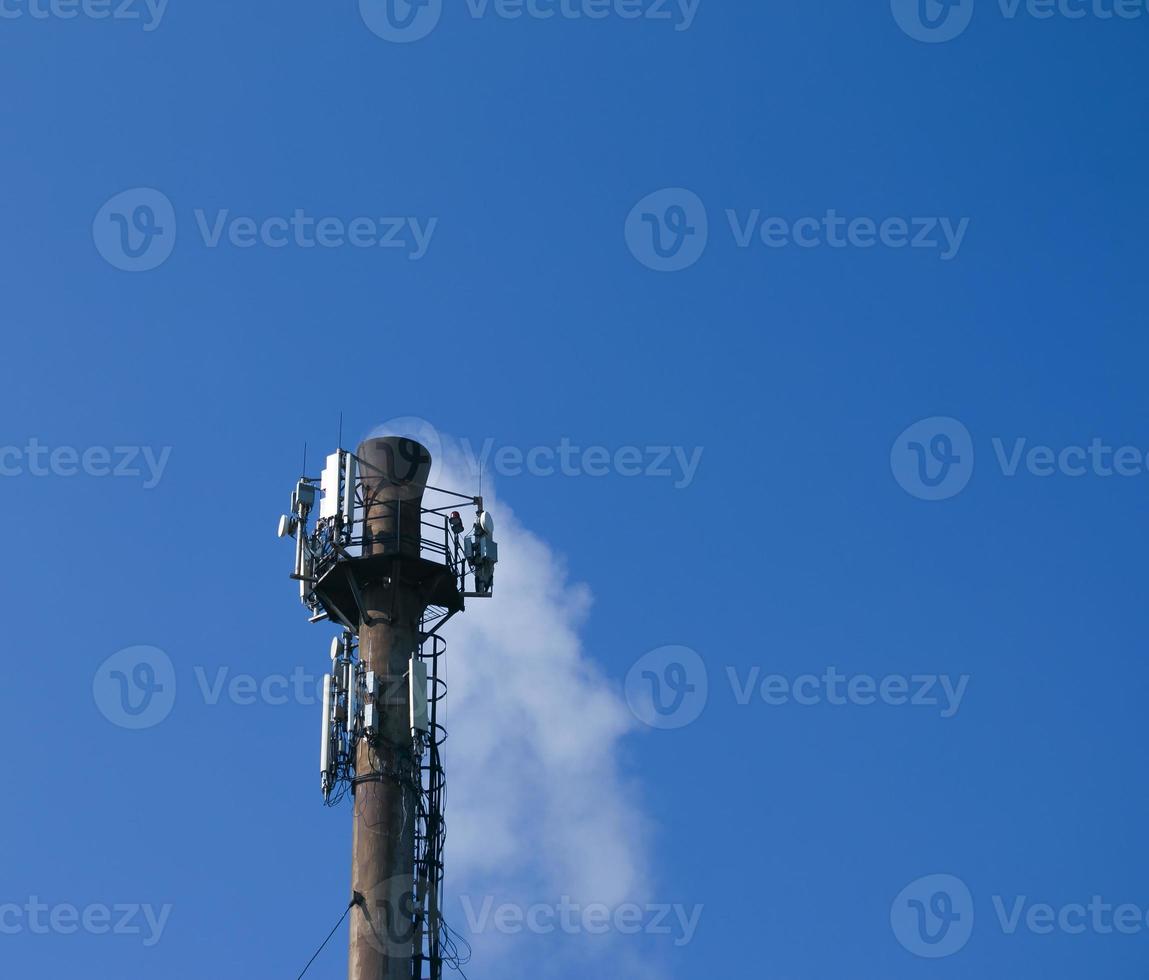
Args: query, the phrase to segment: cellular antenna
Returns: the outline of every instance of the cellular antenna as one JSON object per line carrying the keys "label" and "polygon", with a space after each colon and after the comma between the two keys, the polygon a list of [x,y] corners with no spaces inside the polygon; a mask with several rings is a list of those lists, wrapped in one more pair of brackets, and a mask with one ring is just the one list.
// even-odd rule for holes
{"label": "cellular antenna", "polygon": [[[473,598],[490,598],[498,555],[493,521],[478,498],[428,486],[432,460],[427,449],[410,438],[388,437],[365,440],[354,454],[340,448],[328,457],[320,480],[303,475],[291,496],[291,512],[280,519],[279,534],[295,540],[294,578],[312,622],[329,622],[339,627],[330,649],[330,667],[323,680],[320,768],[322,798],[329,807],[353,796],[353,894],[362,896],[351,913],[349,980],[442,980],[443,964],[459,966],[441,909],[444,874],[444,773],[442,752],[447,733],[440,720],[447,689],[440,670],[447,643],[438,631]],[[468,534],[459,510],[473,504],[477,516]]]}

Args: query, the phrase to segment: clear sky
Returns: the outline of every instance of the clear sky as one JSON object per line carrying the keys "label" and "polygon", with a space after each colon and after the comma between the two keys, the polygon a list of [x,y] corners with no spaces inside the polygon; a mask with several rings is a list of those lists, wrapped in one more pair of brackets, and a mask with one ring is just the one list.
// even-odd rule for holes
{"label": "clear sky", "polygon": [[[1139,0],[816,3],[650,0],[357,4],[0,0],[4,176],[0,189],[4,332],[0,488],[8,517],[0,868],[0,973],[7,977],[295,977],[348,901],[350,813],[321,807],[316,774],[319,709],[275,680],[323,671],[330,628],[309,626],[287,577],[291,550],[273,536],[303,456],[354,443],[396,416],[427,420],[467,482],[467,446],[479,455],[506,534],[496,597],[451,633],[450,658],[463,679],[452,718],[448,915],[476,949],[468,977],[838,978],[1141,977],[1149,954],[1143,548],[1149,545],[1149,397],[1145,374],[1147,5]],[[464,888],[473,905],[607,904],[609,926],[503,931],[460,908]],[[168,714],[136,731],[116,722],[115,674],[176,693]],[[343,976],[347,948],[341,931],[308,975]]]}

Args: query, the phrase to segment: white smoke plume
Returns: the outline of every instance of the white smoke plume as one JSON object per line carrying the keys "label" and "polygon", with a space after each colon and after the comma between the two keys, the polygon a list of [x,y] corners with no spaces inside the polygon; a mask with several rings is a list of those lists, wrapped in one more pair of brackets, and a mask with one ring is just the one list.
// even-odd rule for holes
{"label": "white smoke plume", "polygon": [[[537,903],[553,906],[566,899],[583,907],[595,903],[614,909],[625,903],[645,903],[649,896],[647,828],[636,791],[620,769],[621,742],[636,724],[617,686],[606,680],[579,636],[593,601],[588,586],[570,581],[559,553],[520,523],[486,476],[482,489],[486,509],[494,516],[499,554],[493,599],[474,600],[442,630],[448,644],[443,672],[449,688],[443,719],[450,735],[446,745],[447,921],[473,945],[476,956],[466,971],[470,979],[586,975],[577,968],[613,949],[619,937],[568,935],[557,929],[543,940],[494,928],[490,910],[508,902],[525,911]],[[471,494],[478,493],[479,475],[457,442],[441,435],[422,419],[395,419],[370,435],[405,435],[428,446],[434,459],[430,485]],[[611,976],[646,976],[637,966]],[[488,916],[483,928],[474,931],[485,905]],[[548,963],[536,962],[545,949]]]}

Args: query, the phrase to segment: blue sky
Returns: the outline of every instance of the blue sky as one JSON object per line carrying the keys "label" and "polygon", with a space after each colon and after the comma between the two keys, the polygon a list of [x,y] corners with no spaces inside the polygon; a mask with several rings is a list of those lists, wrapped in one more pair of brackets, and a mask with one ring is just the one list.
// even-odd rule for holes
{"label": "blue sky", "polygon": [[[644,929],[478,935],[468,977],[764,977],[1141,977],[1149,942],[1143,770],[1145,668],[1140,553],[1146,542],[1149,423],[1145,376],[1145,3],[937,3],[807,4],[571,0],[554,18],[476,0],[414,10],[419,37],[388,38],[383,0],[266,8],[217,2],[68,6],[67,0],[2,0],[0,26],[6,178],[0,185],[5,312],[0,483],[9,516],[8,673],[0,692],[6,801],[0,821],[0,967],[6,976],[295,976],[346,904],[350,813],[322,809],[314,769],[318,708],[266,682],[324,668],[329,630],[305,622],[274,530],[308,442],[313,457],[363,437],[396,416],[425,419],[457,453],[453,474],[470,480],[469,446],[510,520],[497,596],[451,637],[464,682],[452,730],[459,765],[498,743],[517,709],[533,720],[514,737],[532,793],[483,799],[483,771],[461,772],[447,870],[471,898],[555,906],[566,894],[642,908]],[[143,645],[172,665],[176,702],[162,722],[131,731],[107,719],[98,694],[110,658]],[[702,906],[688,942],[650,928],[649,909]],[[516,830],[517,851],[486,867],[475,826]],[[203,693],[219,674],[254,679],[255,696]],[[342,933],[312,969],[316,977],[345,973]],[[595,813],[559,820],[572,787]],[[556,824],[529,830],[535,792]],[[487,662],[531,683],[496,685]]]}

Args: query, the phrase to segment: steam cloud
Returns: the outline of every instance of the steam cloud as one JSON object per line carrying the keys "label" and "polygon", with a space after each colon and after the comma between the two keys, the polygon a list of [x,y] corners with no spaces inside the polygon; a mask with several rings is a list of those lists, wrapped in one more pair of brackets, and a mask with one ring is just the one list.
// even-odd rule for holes
{"label": "steam cloud", "polygon": [[[645,903],[649,893],[646,821],[619,766],[621,740],[636,725],[616,686],[606,682],[579,637],[593,600],[588,586],[570,581],[561,559],[547,543],[525,528],[486,478],[483,487],[484,505],[493,514],[500,555],[492,600],[474,600],[443,632],[449,643],[442,671],[449,688],[443,719],[450,736],[445,746],[448,895],[443,908],[451,926],[466,937],[476,951],[468,976],[531,977],[583,975],[578,968],[616,944],[619,937],[551,934],[543,947],[530,935],[505,935],[489,920],[476,935],[465,909],[479,916],[483,905],[512,903],[524,911],[536,902],[555,907],[564,898],[583,906],[598,902],[612,909],[624,903]],[[478,479],[460,446],[418,419],[396,419],[370,435],[406,435],[427,445],[435,459],[429,484],[466,493],[477,493]],[[427,503],[441,504],[429,490]],[[636,966],[627,976],[646,974]]]}

